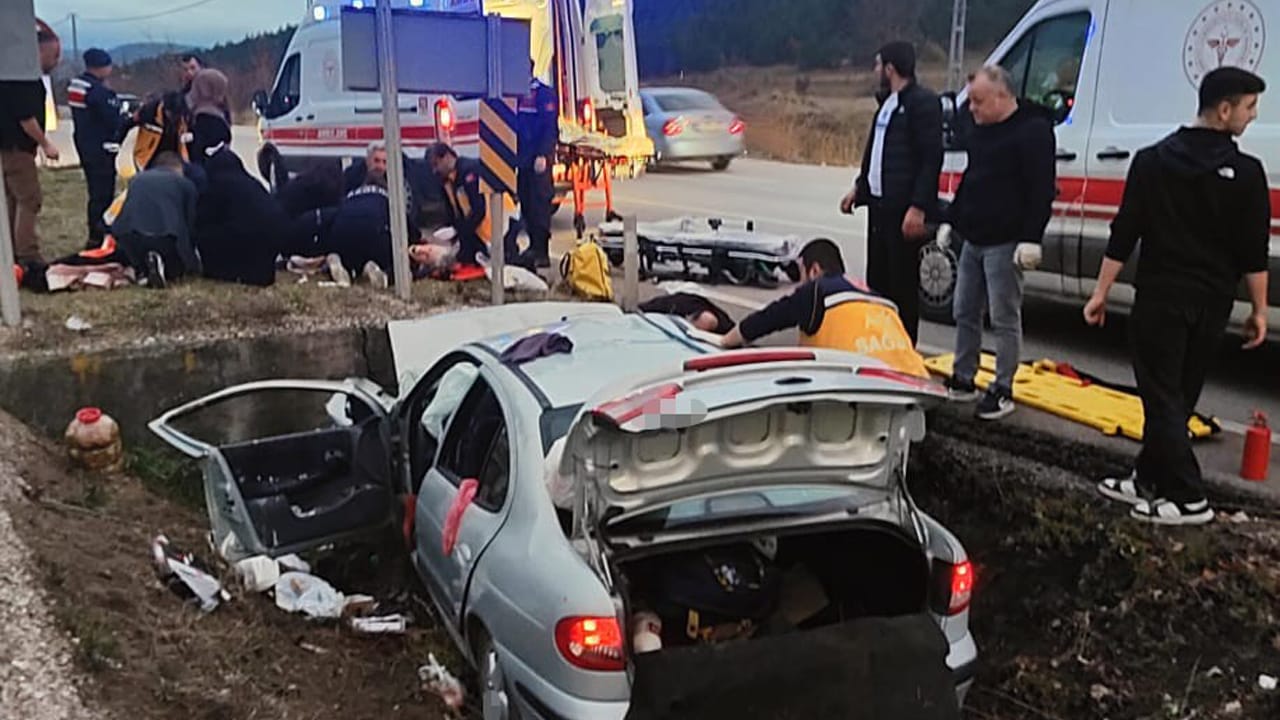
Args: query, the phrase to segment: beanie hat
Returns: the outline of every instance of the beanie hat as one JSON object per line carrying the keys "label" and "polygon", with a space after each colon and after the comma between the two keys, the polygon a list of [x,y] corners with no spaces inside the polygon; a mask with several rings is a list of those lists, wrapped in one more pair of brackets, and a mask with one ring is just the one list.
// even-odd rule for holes
{"label": "beanie hat", "polygon": [[94,69],[107,67],[113,64],[112,59],[108,52],[99,48],[92,48],[83,53],[83,59],[85,67],[89,69]]}

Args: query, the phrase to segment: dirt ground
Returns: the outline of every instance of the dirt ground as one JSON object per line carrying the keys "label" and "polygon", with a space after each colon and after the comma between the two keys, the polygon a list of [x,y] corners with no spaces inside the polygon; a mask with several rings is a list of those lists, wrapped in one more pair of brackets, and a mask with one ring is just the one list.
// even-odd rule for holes
{"label": "dirt ground", "polygon": [[[289,331],[301,332],[335,326],[384,324],[387,320],[415,317],[439,308],[488,304],[492,287],[486,280],[465,283],[416,281],[410,302],[401,301],[390,291],[380,291],[358,284],[352,288],[322,287],[319,276],[301,284],[299,276],[281,272],[274,287],[256,288],[196,279],[175,284],[164,292],[132,287],[108,291],[90,290],[52,294],[21,292],[23,327],[12,329],[0,327],[0,355],[15,352],[86,351],[99,347],[120,347],[162,336],[184,341],[218,337],[242,337],[253,333]],[[82,250],[85,238],[84,209],[87,191],[79,169],[41,171],[45,201],[39,224],[42,251],[49,260]],[[547,298],[521,293],[507,293],[515,300],[564,298],[555,288]],[[91,325],[88,330],[72,331],[65,326],[70,317],[78,317]]]}
{"label": "dirt ground", "polygon": [[[978,583],[971,617],[983,660],[966,716],[1010,720],[1021,718],[1272,718],[1280,716],[1280,693],[1258,690],[1258,674],[1280,675],[1280,520],[1257,510],[1249,522],[1231,522],[1225,512],[1212,527],[1169,531],[1144,529],[1124,519],[1122,510],[1094,497],[1084,482],[1116,460],[1029,438],[1012,438],[1005,449],[981,448],[960,437],[963,431],[936,435],[917,451],[911,471],[915,495],[924,507],[955,530],[976,562]],[[412,633],[398,638],[370,638],[285,615],[265,596],[240,597],[205,616],[159,585],[148,563],[148,544],[158,531],[209,561],[203,512],[154,492],[135,478],[95,479],[68,467],[55,443],[26,440],[10,454],[35,498],[11,508],[16,528],[33,551],[36,573],[52,601],[54,615],[71,638],[85,702],[118,718],[444,718],[440,702],[420,689],[415,671],[431,651],[453,669],[461,663],[422,605],[407,599],[403,559],[383,553],[379,572],[364,561],[319,569],[343,591],[397,595],[416,620]],[[6,437],[26,437],[8,418],[0,418]]]}

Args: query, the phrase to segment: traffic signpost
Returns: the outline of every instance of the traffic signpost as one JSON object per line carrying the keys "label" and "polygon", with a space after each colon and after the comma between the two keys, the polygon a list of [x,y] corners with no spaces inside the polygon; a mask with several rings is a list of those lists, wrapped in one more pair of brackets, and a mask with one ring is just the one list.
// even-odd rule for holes
{"label": "traffic signpost", "polygon": [[[530,22],[491,15],[431,12],[409,9],[391,9],[389,0],[379,0],[375,12],[345,6],[341,14],[343,78],[347,90],[382,92],[384,132],[388,153],[388,188],[392,208],[405,207],[404,172],[401,151],[398,93],[447,94],[485,98],[481,103],[481,153],[491,226],[490,254],[494,304],[504,302],[504,194],[516,195],[516,155],[518,151],[514,104],[509,100],[528,93],[530,84]],[[398,295],[406,300],[410,295],[408,230],[403,213],[391,212],[392,247]]]}

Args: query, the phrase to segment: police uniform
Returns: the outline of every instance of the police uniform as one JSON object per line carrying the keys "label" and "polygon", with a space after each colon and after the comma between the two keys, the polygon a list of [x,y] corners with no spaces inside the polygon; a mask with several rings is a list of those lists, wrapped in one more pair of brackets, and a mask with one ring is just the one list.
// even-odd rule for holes
{"label": "police uniform", "polygon": [[461,264],[476,264],[476,256],[480,253],[488,254],[487,246],[490,240],[490,230],[487,215],[487,205],[481,190],[482,164],[477,158],[457,157],[455,172],[444,180],[444,191],[452,213],[453,225],[458,234],[459,251],[458,260]]}
{"label": "police uniform", "polygon": [[828,275],[803,285],[793,293],[743,320],[739,327],[745,342],[752,342],[766,335],[793,327],[799,328],[801,346],[838,350],[862,354],[879,360],[895,370],[924,378],[930,377],[928,371],[899,316],[897,307],[894,303],[841,275]]}
{"label": "police uniform", "polygon": [[[554,192],[552,172],[559,135],[559,115],[558,98],[555,91],[535,77],[531,82],[530,93],[519,102],[518,127],[518,191],[522,218],[530,238],[529,259],[539,261],[548,259]],[[538,158],[546,158],[546,169],[541,173],[536,172],[535,165]]]}
{"label": "police uniform", "polygon": [[[119,150],[118,136],[123,123],[118,97],[103,81],[88,71],[70,81],[68,95],[74,123],[74,142],[88,186],[87,222],[89,234],[88,247],[101,246],[106,233],[104,214],[112,202],[115,191],[116,175],[116,156]],[[110,59],[105,52],[91,50],[85,54],[86,67],[104,67],[110,65]]]}

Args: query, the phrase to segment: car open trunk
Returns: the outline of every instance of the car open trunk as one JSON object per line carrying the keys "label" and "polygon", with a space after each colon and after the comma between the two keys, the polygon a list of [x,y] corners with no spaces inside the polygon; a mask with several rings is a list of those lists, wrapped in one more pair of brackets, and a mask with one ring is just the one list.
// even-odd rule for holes
{"label": "car open trunk", "polygon": [[[953,680],[946,664],[948,643],[928,610],[929,564],[917,540],[894,525],[878,520],[855,520],[837,528],[782,536],[744,537],[713,546],[683,547],[617,565],[617,576],[631,629],[641,612],[662,618],[662,650],[639,652],[634,637],[630,646],[635,673],[631,714],[633,718],[757,717],[924,718],[958,717]],[[717,562],[747,581],[733,592],[719,595],[715,579],[726,575]],[[745,628],[733,615],[734,606],[756,616]],[[758,576],[742,563],[756,557],[766,570]],[[711,641],[717,624],[737,637]],[[708,575],[705,583],[689,576],[702,570]]]}

